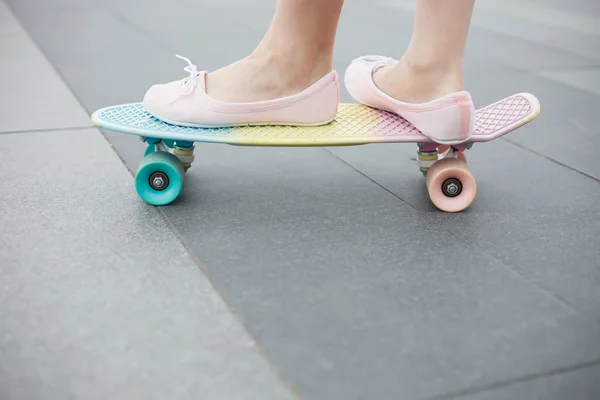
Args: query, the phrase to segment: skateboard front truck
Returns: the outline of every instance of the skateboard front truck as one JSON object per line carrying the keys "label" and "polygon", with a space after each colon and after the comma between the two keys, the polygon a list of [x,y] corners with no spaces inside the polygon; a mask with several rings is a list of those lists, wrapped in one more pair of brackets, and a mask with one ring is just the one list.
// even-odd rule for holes
{"label": "skateboard front truck", "polygon": [[185,172],[190,168],[194,160],[194,146],[192,142],[182,141],[176,141],[165,139],[140,137],[142,141],[148,144],[142,160],[138,168],[135,179],[136,190],[141,198],[148,203],[157,206],[169,204],[177,198],[182,190]]}

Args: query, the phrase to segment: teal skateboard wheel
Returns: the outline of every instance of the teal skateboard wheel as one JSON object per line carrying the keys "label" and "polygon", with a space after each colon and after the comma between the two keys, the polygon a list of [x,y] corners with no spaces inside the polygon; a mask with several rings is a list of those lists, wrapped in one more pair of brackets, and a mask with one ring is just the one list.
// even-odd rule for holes
{"label": "teal skateboard wheel", "polygon": [[167,152],[160,151],[150,153],[143,158],[138,168],[135,180],[136,190],[141,199],[151,205],[160,206],[169,204],[179,197],[183,184],[184,169],[182,164],[176,156]]}

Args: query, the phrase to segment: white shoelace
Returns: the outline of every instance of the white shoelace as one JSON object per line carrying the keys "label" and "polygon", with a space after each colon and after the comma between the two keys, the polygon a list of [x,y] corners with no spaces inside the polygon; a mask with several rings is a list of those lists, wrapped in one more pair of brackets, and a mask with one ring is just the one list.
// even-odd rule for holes
{"label": "white shoelace", "polygon": [[186,94],[190,94],[197,86],[197,79],[198,71],[196,66],[188,58],[178,55],[175,56],[187,62],[188,66],[184,68],[184,71],[188,72],[190,75],[182,80],[182,86],[185,86],[189,80],[191,83],[189,86]]}

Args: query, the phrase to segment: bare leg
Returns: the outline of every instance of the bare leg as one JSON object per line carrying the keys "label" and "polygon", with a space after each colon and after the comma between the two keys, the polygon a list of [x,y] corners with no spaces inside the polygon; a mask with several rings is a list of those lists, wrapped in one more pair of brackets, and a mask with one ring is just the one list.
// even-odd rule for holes
{"label": "bare leg", "polygon": [[376,72],[373,79],[378,87],[387,94],[401,101],[416,103],[426,102],[454,92],[464,90],[464,82],[463,61],[466,42],[475,0],[418,0],[412,39],[408,48],[398,64],[391,67],[381,69]]}
{"label": "bare leg", "polygon": [[278,0],[275,14],[272,23],[265,36],[256,49],[247,57],[207,75],[207,92],[210,96],[219,100],[233,102],[245,102],[267,100],[297,93],[303,90],[332,70],[332,58],[335,36],[342,7],[344,0]]}

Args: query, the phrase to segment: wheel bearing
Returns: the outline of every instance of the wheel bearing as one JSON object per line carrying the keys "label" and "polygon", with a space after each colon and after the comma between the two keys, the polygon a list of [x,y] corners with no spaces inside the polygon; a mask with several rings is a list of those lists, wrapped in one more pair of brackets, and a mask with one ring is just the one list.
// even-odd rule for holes
{"label": "wheel bearing", "polygon": [[164,173],[159,171],[152,173],[149,178],[149,184],[152,189],[159,191],[165,190],[169,185],[169,180],[168,176]]}
{"label": "wheel bearing", "polygon": [[451,198],[456,197],[462,192],[462,184],[458,179],[454,178],[447,178],[442,184],[442,191],[444,195]]}

